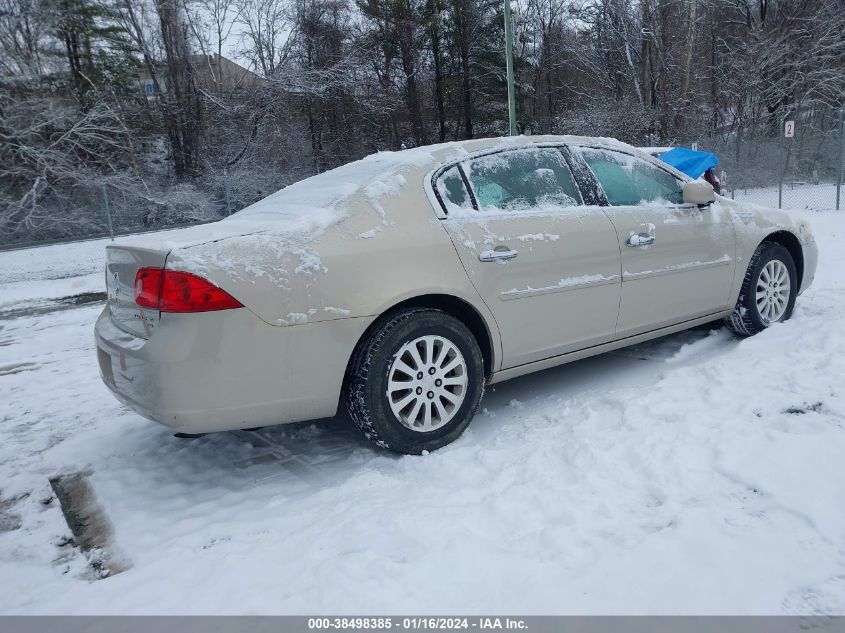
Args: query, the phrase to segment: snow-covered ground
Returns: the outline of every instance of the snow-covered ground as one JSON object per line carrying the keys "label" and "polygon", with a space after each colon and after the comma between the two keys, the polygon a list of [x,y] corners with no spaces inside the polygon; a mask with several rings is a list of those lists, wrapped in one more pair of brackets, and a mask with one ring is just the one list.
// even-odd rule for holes
{"label": "snow-covered ground", "polygon": [[[34,247],[0,251],[0,317],[12,309],[18,310],[29,307],[50,307],[62,299],[90,293],[104,292],[104,248],[112,241],[107,238],[76,241],[44,247]],[[163,239],[180,234],[178,229],[149,233]],[[129,239],[137,239],[137,236],[118,236],[113,242],[118,244]]]}
{"label": "snow-covered ground", "polygon": [[[782,206],[786,209],[821,210],[835,209],[836,200],[836,184],[817,184],[785,182],[782,189]],[[774,208],[778,208],[778,188],[774,187],[737,189],[733,192],[733,196],[736,200]],[[845,210],[845,185],[843,185],[840,194],[841,209]],[[727,197],[732,197],[729,192]]]}
{"label": "snow-covered ground", "polygon": [[[99,382],[92,327],[100,304],[0,319],[0,581],[1,613],[671,613],[700,614],[845,613],[845,249],[845,214],[797,212],[813,224],[822,254],[815,283],[798,301],[793,319],[743,341],[715,325],[504,383],[489,389],[469,430],[457,443],[425,457],[398,457],[374,449],[341,421],[327,421],[184,440],[122,408]],[[0,305],[32,300],[25,289],[37,278],[57,283],[35,298],[65,296],[73,279],[102,278],[102,244],[87,243],[0,254]],[[87,558],[67,542],[70,533],[48,480],[57,475],[84,472],[112,526],[111,555],[126,571],[97,580]],[[22,288],[17,300],[6,292]]]}

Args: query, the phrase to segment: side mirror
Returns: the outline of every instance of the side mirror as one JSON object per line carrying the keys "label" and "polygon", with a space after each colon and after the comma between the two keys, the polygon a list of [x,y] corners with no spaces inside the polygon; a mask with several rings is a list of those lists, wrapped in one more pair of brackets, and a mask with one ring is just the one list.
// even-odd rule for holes
{"label": "side mirror", "polygon": [[684,203],[702,205],[706,205],[715,201],[715,193],[713,187],[708,182],[701,180],[696,180],[685,183],[682,190]]}

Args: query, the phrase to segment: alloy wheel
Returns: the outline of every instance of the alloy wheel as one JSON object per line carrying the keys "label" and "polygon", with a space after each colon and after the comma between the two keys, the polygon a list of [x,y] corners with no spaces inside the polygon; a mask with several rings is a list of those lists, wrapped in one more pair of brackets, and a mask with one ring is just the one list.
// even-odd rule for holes
{"label": "alloy wheel", "polygon": [[785,264],[780,260],[772,259],[763,266],[758,277],[756,285],[756,305],[761,318],[766,324],[776,322],[784,316],[789,302],[791,290],[789,272]]}
{"label": "alloy wheel", "polygon": [[393,413],[402,425],[414,431],[423,432],[433,431],[447,424],[459,410],[467,394],[467,367],[463,356],[457,346],[442,336],[428,335],[419,337],[403,345],[393,358],[388,374],[387,397]]}

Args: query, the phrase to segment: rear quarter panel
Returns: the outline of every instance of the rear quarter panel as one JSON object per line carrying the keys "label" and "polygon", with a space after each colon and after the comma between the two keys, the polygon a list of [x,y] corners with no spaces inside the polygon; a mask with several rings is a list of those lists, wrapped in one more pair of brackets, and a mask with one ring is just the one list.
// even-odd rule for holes
{"label": "rear quarter panel", "polygon": [[235,237],[171,252],[166,267],[199,273],[231,294],[268,324],[285,327],[336,319],[379,315],[403,300],[430,294],[448,294],[461,299],[473,306],[488,324],[496,351],[500,349],[495,322],[468,279],[450,239],[425,193],[424,178],[431,170],[430,164],[407,169],[360,190],[345,201],[345,216],[341,221],[311,239],[282,241],[270,233]]}

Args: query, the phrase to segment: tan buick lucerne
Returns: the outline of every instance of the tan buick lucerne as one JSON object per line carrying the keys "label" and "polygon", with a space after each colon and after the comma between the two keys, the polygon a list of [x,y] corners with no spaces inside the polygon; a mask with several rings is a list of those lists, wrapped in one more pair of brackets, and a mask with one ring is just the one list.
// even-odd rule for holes
{"label": "tan buick lucerne", "polygon": [[101,377],[114,394],[134,410],[181,433],[195,434],[330,417],[344,412],[371,440],[394,451],[413,454],[442,447],[459,437],[474,415],[486,385],[724,318],[735,332],[749,336],[791,316],[796,296],[812,283],[818,252],[809,227],[781,212],[740,204],[715,195],[709,183],[691,179],[635,148],[610,139],[548,136],[476,140],[377,154],[294,184],[215,224],[139,238],[107,248],[107,304],[95,327]]}

